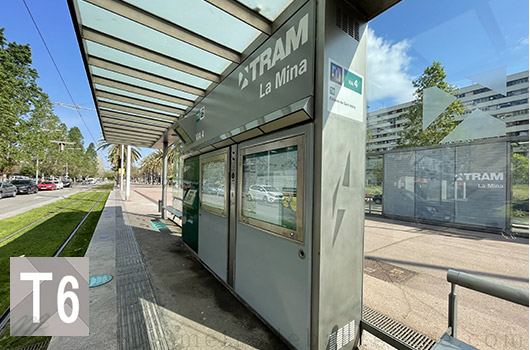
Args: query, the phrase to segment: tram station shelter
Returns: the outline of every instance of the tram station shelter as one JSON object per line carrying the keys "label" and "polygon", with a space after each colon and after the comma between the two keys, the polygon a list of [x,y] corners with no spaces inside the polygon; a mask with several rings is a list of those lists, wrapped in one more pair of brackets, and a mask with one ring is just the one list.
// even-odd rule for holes
{"label": "tram station shelter", "polygon": [[292,347],[298,349],[339,349],[359,345],[362,310],[366,92],[366,50],[368,21],[395,4],[399,0],[206,0],[202,1],[68,0],[105,141],[116,144],[164,149],[164,165],[162,203],[166,203],[168,146],[176,145],[181,158],[176,161],[178,190],[172,207],[163,207],[163,216],[173,213],[181,217],[184,242],[207,268]]}

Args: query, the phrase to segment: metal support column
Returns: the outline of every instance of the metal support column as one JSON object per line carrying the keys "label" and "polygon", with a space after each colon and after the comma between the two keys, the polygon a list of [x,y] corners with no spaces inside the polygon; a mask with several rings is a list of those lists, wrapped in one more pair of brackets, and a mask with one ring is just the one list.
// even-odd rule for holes
{"label": "metal support column", "polygon": [[127,172],[126,179],[126,200],[129,200],[130,196],[130,183],[131,163],[131,147],[129,144],[127,147],[127,167],[126,174]]}
{"label": "metal support column", "polygon": [[124,145],[121,145],[121,156],[120,161],[121,159],[120,176],[120,191],[123,191],[123,183],[124,163],[123,159],[124,157]]}
{"label": "metal support column", "polygon": [[162,219],[166,219],[166,214],[165,207],[167,203],[167,176],[168,168],[167,170],[168,162],[168,145],[167,141],[164,141],[163,146],[163,157],[162,178],[162,198],[161,213],[161,217]]}
{"label": "metal support column", "polygon": [[449,295],[449,299],[448,306],[449,304],[448,315],[448,327],[452,333],[448,334],[455,338],[457,337],[457,317],[458,313],[457,306],[458,300],[457,296],[455,292],[455,287],[456,287],[454,283],[452,283],[451,286],[451,292]]}

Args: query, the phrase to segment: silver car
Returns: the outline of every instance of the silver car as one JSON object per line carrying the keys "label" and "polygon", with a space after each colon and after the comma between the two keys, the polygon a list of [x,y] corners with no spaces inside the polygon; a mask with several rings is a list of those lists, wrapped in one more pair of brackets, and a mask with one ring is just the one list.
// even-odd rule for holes
{"label": "silver car", "polygon": [[15,186],[9,182],[1,182],[0,185],[0,198],[7,197],[5,196],[10,196],[15,197],[17,193],[17,189],[16,186]]}
{"label": "silver car", "polygon": [[253,185],[249,187],[247,195],[248,200],[261,200],[266,201],[271,203],[274,202],[281,201],[284,195],[279,190],[272,186],[266,185]]}

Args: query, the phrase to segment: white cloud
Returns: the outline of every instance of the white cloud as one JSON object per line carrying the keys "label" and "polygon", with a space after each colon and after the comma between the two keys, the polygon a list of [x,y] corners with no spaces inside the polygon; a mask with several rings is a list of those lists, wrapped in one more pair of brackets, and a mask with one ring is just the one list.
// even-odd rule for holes
{"label": "white cloud", "polygon": [[407,73],[410,65],[411,57],[406,53],[410,46],[410,42],[406,40],[401,41],[393,44],[376,35],[372,29],[368,27],[367,48],[367,96],[369,105],[379,100],[386,99],[391,99],[394,104],[397,104],[413,100],[414,87],[412,85],[413,77]]}

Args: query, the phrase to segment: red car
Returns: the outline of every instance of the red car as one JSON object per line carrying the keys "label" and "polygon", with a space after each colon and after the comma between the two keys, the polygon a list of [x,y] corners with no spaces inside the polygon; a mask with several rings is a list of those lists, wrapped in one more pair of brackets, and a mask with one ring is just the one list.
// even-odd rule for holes
{"label": "red car", "polygon": [[56,190],[56,185],[52,182],[48,181],[44,181],[39,184],[38,185],[38,190]]}

